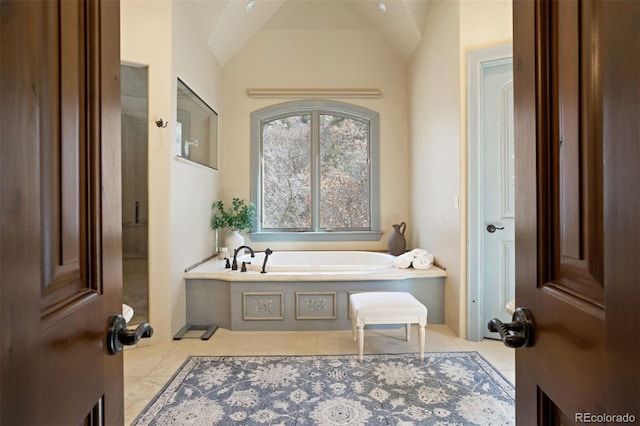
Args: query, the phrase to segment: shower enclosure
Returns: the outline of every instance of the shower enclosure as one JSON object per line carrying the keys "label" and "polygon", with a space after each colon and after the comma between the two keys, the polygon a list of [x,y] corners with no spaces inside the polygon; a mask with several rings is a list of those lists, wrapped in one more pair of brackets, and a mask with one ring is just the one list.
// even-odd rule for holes
{"label": "shower enclosure", "polygon": [[122,135],[121,140],[122,160],[122,234],[123,256],[123,303],[132,307],[135,314],[129,323],[134,324],[148,321],[148,178],[147,169],[148,157],[147,153],[148,135],[148,67],[121,65],[121,73]]}

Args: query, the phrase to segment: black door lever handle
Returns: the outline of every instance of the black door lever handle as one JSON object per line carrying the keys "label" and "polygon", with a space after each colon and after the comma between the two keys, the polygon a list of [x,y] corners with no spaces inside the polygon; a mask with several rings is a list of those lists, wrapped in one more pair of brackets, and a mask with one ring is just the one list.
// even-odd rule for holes
{"label": "black door lever handle", "polygon": [[502,230],[505,228],[503,227],[496,227],[495,225],[491,224],[489,224],[486,229],[489,233],[493,233],[497,230]]}
{"label": "black door lever handle", "polygon": [[532,343],[533,323],[529,310],[522,308],[517,308],[512,316],[513,321],[508,323],[503,323],[500,319],[496,318],[489,321],[488,326],[489,331],[494,332],[498,332],[505,346],[513,348],[516,348],[524,346],[530,346]]}
{"label": "black door lever handle", "polygon": [[109,354],[114,355],[122,351],[125,344],[126,345],[134,345],[138,343],[141,338],[150,338],[153,334],[153,328],[147,323],[142,323],[135,329],[128,329],[126,319],[120,314],[111,317],[107,335],[107,347]]}

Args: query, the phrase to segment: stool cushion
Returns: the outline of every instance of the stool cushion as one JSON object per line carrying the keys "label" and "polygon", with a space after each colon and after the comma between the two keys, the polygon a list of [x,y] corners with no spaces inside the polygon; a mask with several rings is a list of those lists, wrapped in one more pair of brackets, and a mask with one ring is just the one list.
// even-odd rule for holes
{"label": "stool cushion", "polygon": [[381,315],[395,313],[401,313],[407,315],[427,315],[427,308],[412,295],[405,292],[371,292],[369,293],[359,293],[351,294],[350,298],[352,309],[359,317],[370,315]]}

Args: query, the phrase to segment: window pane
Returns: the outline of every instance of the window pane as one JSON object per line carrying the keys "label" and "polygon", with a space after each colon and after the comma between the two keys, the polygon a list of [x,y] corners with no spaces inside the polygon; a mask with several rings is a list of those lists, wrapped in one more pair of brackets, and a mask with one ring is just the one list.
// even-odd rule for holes
{"label": "window pane", "polygon": [[303,114],[270,121],[264,124],[262,130],[263,165],[262,188],[263,199],[262,208],[262,228],[295,229],[307,229],[311,227],[311,138],[310,126],[311,118],[309,114]]}
{"label": "window pane", "polygon": [[370,229],[368,146],[368,126],[366,122],[335,115],[321,114],[320,122],[320,227],[335,229]]}

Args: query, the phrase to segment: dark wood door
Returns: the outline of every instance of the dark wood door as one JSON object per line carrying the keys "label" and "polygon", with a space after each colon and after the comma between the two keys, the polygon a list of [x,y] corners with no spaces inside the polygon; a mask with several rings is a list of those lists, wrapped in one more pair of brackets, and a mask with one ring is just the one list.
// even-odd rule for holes
{"label": "dark wood door", "polygon": [[121,241],[120,206],[119,5],[117,1],[83,0],[0,0],[1,83],[0,210],[1,253],[0,322],[0,423],[4,425],[39,425],[122,424],[124,420],[122,355],[109,356],[106,349],[106,331],[109,317],[121,311]]}
{"label": "dark wood door", "polygon": [[581,1],[575,0],[535,1],[527,0],[514,2],[514,68],[517,190],[516,195],[516,304],[531,309],[534,325],[533,346],[516,349],[517,424],[621,423],[626,419],[640,420],[640,15],[640,1]]}

